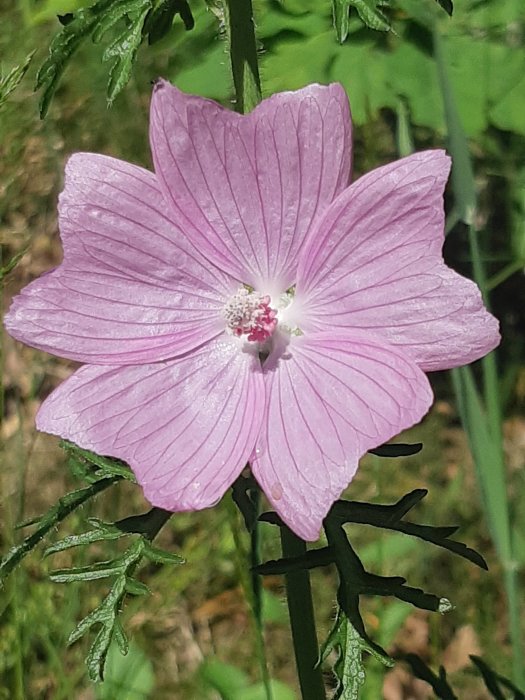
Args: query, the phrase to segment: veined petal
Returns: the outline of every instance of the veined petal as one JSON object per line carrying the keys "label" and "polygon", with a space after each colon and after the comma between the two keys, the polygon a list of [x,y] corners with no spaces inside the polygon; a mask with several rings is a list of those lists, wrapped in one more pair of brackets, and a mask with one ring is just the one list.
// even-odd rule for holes
{"label": "veined petal", "polygon": [[267,412],[252,464],[253,472],[275,510],[296,534],[307,540],[317,539],[322,522],[331,506],[351,480],[357,470],[359,458],[368,450],[381,444],[420,420],[431,406],[432,394],[428,380],[416,364],[396,348],[380,343],[372,336],[358,331],[346,332],[337,330],[332,333],[322,333],[294,338],[289,353],[280,360],[276,368],[265,375],[267,383]]}
{"label": "veined petal", "polygon": [[235,282],[213,266],[194,249],[169,218],[169,210],[152,173],[133,165],[107,157],[91,154],[76,154],[67,162],[65,187],[59,201],[60,227],[65,259],[59,267],[28,285],[15,300],[5,321],[7,329],[14,337],[37,348],[82,362],[97,364],[133,364],[160,360],[184,353],[220,334],[225,326],[220,314],[225,300],[236,286]]}
{"label": "veined petal", "polygon": [[211,261],[239,280],[260,289],[282,292],[295,281],[298,252],[314,221],[349,182],[351,158],[351,124],[347,97],[340,85],[321,86],[313,85],[296,92],[281,93],[263,101],[251,114],[241,116],[210,101],[185,94],[164,81],[158,81],[153,94],[150,125],[150,137],[157,176],[183,230]]}
{"label": "veined petal", "polygon": [[264,382],[257,357],[240,351],[241,345],[237,340],[223,337],[194,352],[174,360],[147,365],[123,367],[83,366],[54,391],[43,404],[37,416],[37,429],[69,439],[86,449],[125,460],[132,468],[148,500],[155,506],[174,511],[201,509],[217,502],[244,467],[254,447],[264,411]]}
{"label": "veined petal", "polygon": [[484,309],[480,292],[474,283],[460,276],[444,264],[441,252],[444,238],[443,190],[449,173],[450,161],[443,151],[427,151],[414,155],[373,171],[349,187],[329,209],[308,242],[299,266],[297,292],[302,304],[305,328],[360,328],[402,348],[426,371],[449,368],[474,361],[493,349],[499,342],[498,321]]}

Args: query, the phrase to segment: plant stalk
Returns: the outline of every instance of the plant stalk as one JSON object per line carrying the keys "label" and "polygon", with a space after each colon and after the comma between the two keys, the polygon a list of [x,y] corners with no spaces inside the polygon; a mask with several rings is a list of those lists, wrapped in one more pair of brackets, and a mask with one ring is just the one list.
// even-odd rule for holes
{"label": "plant stalk", "polygon": [[[316,631],[314,612],[309,574],[308,570],[299,570],[285,574],[288,605],[295,656],[301,691],[303,700],[325,700],[326,694],[321,669],[318,665],[319,649]],[[281,527],[281,533],[282,553],[284,558],[303,556],[307,552],[306,543],[286,527]]]}
{"label": "plant stalk", "polygon": [[261,101],[261,91],[257,52],[257,45],[254,22],[252,0],[224,0],[225,16],[229,45],[232,73],[236,98],[236,111],[243,114],[252,110]]}

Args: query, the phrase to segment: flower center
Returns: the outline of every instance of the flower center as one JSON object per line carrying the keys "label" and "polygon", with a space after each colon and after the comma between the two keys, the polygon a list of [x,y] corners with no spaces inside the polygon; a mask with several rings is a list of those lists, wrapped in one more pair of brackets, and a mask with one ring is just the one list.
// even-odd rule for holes
{"label": "flower center", "polygon": [[230,298],[223,311],[227,326],[233,334],[239,337],[246,335],[248,341],[264,343],[267,339],[271,337],[277,325],[277,310],[270,307],[270,296],[260,294],[242,287]]}

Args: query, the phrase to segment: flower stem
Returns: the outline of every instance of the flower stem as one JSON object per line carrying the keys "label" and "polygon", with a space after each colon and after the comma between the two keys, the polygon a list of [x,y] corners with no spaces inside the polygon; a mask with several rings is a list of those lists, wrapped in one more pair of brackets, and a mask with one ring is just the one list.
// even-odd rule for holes
{"label": "flower stem", "polygon": [[[325,700],[326,696],[321,669],[317,665],[319,654],[309,573],[306,569],[285,574],[287,597],[297,669],[303,700]],[[307,552],[306,543],[285,527],[281,527],[281,534],[283,558],[302,556]]]}
{"label": "flower stem", "polygon": [[250,111],[261,101],[261,92],[257,53],[257,47],[252,4],[252,0],[224,0],[225,17],[229,42],[229,48],[236,99],[236,111],[242,114]]}
{"label": "flower stem", "polygon": [[[249,528],[250,542],[250,549],[248,554],[247,548],[240,534],[238,516],[235,506],[239,507],[239,504],[233,500],[226,500],[228,517],[235,546],[238,573],[243,591],[250,608],[254,632],[255,652],[260,667],[261,677],[265,690],[266,700],[273,700],[271,682],[268,667],[264,635],[264,626],[262,618],[262,588],[259,575],[248,571],[247,566],[249,560],[250,569],[260,564],[259,551],[259,534],[257,521],[255,521],[253,528]],[[258,513],[260,494],[251,492],[250,496],[256,510],[255,519]],[[243,517],[245,513],[239,508]]]}
{"label": "flower stem", "polygon": [[[303,700],[325,700],[326,696],[321,671],[317,666],[318,656],[318,647],[309,575],[307,570],[286,574],[287,596],[296,661]],[[252,0],[224,0],[225,17],[236,100],[236,111],[242,114],[249,112],[261,101],[261,91]],[[286,528],[282,528],[281,537],[283,556],[294,556],[302,554],[306,551],[306,544]],[[259,631],[259,640],[263,644],[261,612],[261,587],[256,574],[252,579],[252,587],[254,603],[254,615]],[[251,561],[252,567],[259,564],[259,544],[258,521],[251,531]],[[263,674],[267,693],[269,689],[268,675]]]}

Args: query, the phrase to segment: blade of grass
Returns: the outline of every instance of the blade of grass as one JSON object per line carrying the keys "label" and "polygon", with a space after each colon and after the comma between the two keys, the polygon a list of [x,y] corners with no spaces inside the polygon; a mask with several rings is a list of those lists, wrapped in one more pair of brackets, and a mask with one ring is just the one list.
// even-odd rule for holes
{"label": "blade of grass", "polygon": [[[504,570],[504,581],[508,605],[513,658],[513,676],[516,684],[523,686],[525,679],[525,669],[522,648],[518,591],[517,567],[513,554],[510,516],[506,483],[506,473],[501,426],[502,418],[495,353],[493,352],[481,360],[485,410],[469,366],[453,370],[452,375],[461,417],[468,437],[482,494],[482,501],[496,549]],[[460,217],[468,227],[468,236],[475,280],[480,288],[485,302],[489,306],[487,284],[474,218],[476,207],[476,191],[471,160],[466,137],[457,109],[453,92],[449,81],[443,43],[438,27],[435,23],[433,29],[434,51],[443,102],[449,140],[449,149],[453,159],[452,185]]]}

